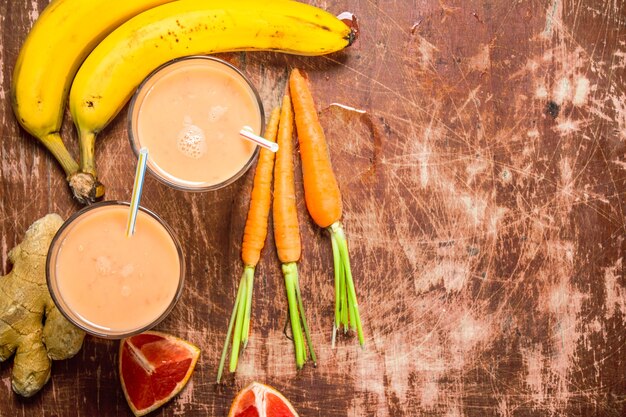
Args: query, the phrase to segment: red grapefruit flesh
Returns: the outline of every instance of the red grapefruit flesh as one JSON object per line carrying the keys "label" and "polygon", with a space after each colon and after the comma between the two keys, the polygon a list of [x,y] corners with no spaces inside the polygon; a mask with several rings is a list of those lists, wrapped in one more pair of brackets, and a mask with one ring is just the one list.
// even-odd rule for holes
{"label": "red grapefruit flesh", "polygon": [[233,402],[228,417],[258,417],[262,416],[269,417],[298,417],[298,414],[290,403],[280,392],[269,386],[256,382],[254,382],[239,392],[239,393]]}
{"label": "red grapefruit flesh", "polygon": [[136,416],[142,416],[160,407],[181,391],[188,381],[194,369],[200,353],[197,347],[183,340],[164,333],[150,331],[121,340],[119,356],[119,372],[122,388],[128,404]]}

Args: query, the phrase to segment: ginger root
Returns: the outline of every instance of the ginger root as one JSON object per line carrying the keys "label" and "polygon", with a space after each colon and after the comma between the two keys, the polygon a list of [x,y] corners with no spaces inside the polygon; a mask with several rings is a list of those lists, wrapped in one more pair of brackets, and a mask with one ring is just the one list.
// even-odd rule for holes
{"label": "ginger root", "polygon": [[38,392],[49,380],[51,372],[51,360],[67,359],[75,355],[81,348],[85,333],[67,321],[57,309],[48,291],[46,280],[46,257],[51,241],[63,222],[59,215],[49,214],[31,225],[27,231],[23,241],[9,252],[9,259],[13,266],[11,272],[0,279],[0,361],[8,360],[15,352],[12,376],[13,391],[28,398]]}

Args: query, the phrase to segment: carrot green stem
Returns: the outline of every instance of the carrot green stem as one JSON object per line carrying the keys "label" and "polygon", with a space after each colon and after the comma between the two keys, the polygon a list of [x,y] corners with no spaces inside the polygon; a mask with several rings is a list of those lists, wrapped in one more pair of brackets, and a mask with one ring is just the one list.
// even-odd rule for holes
{"label": "carrot green stem", "polygon": [[312,340],[310,334],[309,328],[307,324],[306,315],[301,295],[299,284],[299,280],[296,269],[296,277],[297,281],[296,290],[296,294],[301,318],[308,347],[314,366],[317,366],[317,361],[313,346]]}
{"label": "carrot green stem", "polygon": [[232,337],[233,342],[232,344],[229,368],[230,372],[235,372],[237,367],[240,350],[246,346],[249,334],[251,310],[254,272],[254,267],[250,266],[245,266],[239,285],[235,302],[230,318],[225,342],[223,348],[218,369],[217,382],[220,382],[223,372],[229,345]]}
{"label": "carrot green stem", "polygon": [[336,266],[335,272],[339,277],[339,283],[337,291],[335,295],[336,301],[336,305],[339,304],[338,316],[336,316],[335,320],[338,324],[338,329],[340,329],[342,324],[344,324],[344,314],[346,309],[344,305],[345,299],[345,282],[344,275],[342,272],[341,259],[341,255],[339,250],[339,246],[335,235],[331,233],[331,242],[334,241],[337,246],[337,253],[333,252],[334,258],[334,264],[338,266]]}
{"label": "carrot green stem", "polygon": [[[348,322],[348,301],[346,283],[345,275],[342,260],[341,253],[339,249],[339,265],[340,285],[340,322],[343,327],[345,333],[347,332]],[[335,236],[335,240],[339,248],[339,243],[337,240],[337,236]]]}
{"label": "carrot green stem", "polygon": [[343,266],[343,262],[340,265],[340,273],[343,277],[342,282],[342,297],[343,301],[342,308],[342,323],[344,327],[344,333],[347,333],[349,324],[349,307],[348,292],[345,274],[345,269]]}
{"label": "carrot green stem", "polygon": [[349,286],[347,286],[348,294],[347,298],[351,301],[352,308],[348,308],[350,329],[352,330],[356,330],[357,329],[356,324],[357,320],[356,318],[356,314],[358,314],[358,307],[359,306],[355,307],[356,303],[355,301],[352,301],[352,297],[351,297],[349,289]]}
{"label": "carrot green stem", "polygon": [[[333,253],[335,260],[335,265],[339,264],[340,284],[340,303],[341,315],[340,320],[346,330],[349,322],[351,327],[356,329],[360,345],[364,347],[364,338],[355,288],[352,275],[351,270],[347,240],[341,224],[339,221],[332,224],[329,228],[331,235],[331,242],[333,238],[338,249],[336,252],[333,248]],[[337,254],[339,257],[339,262],[336,261]],[[338,321],[336,316],[335,321]]]}
{"label": "carrot green stem", "polygon": [[238,304],[235,326],[233,337],[233,344],[231,350],[230,365],[229,369],[233,373],[236,369],[241,346],[243,323],[245,319],[245,314],[248,288],[245,271],[240,281],[240,287],[242,290],[241,298]]}
{"label": "carrot green stem", "polygon": [[228,328],[225,341],[222,352],[218,369],[217,379],[217,383],[220,382],[224,367],[227,353],[231,338],[236,316],[241,299],[242,295],[242,285],[240,284],[229,322]]}
{"label": "carrot green stem", "polygon": [[306,353],[303,342],[303,338],[301,324],[301,313],[298,307],[298,276],[297,265],[294,261],[289,263],[282,264],[282,269],[284,277],[288,301],[291,326],[292,333],[295,349],[296,364],[298,369],[301,369],[306,360]]}
{"label": "carrot green stem", "polygon": [[245,349],[247,345],[249,337],[250,322],[253,290],[254,272],[255,268],[251,266],[245,266],[244,271],[244,276],[246,280],[246,287],[247,291],[246,298],[245,314],[242,332],[242,338],[243,348]]}
{"label": "carrot green stem", "polygon": [[332,337],[332,346],[334,349],[336,338],[336,334],[337,330],[340,326],[341,298],[339,297],[340,292],[340,283],[342,279],[340,261],[340,254],[338,245],[334,234],[331,233],[331,241],[332,245],[334,266],[335,300],[335,317],[333,326]]}

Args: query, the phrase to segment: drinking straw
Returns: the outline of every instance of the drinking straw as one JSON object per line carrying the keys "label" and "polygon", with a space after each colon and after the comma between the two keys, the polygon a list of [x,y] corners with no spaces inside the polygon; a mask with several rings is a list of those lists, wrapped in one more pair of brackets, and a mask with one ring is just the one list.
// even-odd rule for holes
{"label": "drinking straw", "polygon": [[138,160],[135,177],[130,206],[130,210],[126,233],[127,237],[131,237],[134,233],[135,229],[136,220],[140,202],[142,191],[145,176],[146,166],[148,155],[148,149],[144,147],[139,152]]}
{"label": "drinking straw", "polygon": [[244,126],[240,131],[239,134],[246,139],[256,144],[273,152],[277,152],[279,147],[277,143],[268,140],[264,138],[253,133],[253,129],[248,126]]}

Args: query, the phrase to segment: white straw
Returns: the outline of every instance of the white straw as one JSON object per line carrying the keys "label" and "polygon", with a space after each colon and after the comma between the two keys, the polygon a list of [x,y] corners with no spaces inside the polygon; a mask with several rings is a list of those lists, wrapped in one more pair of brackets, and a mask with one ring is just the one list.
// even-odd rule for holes
{"label": "white straw", "polygon": [[145,176],[146,166],[148,155],[148,148],[142,148],[139,153],[139,155],[132,195],[130,205],[130,210],[127,227],[126,236],[130,237],[134,234],[137,215],[139,207],[142,191]]}
{"label": "white straw", "polygon": [[253,133],[253,129],[247,126],[243,126],[245,127],[240,130],[239,134],[246,139],[260,146],[273,152],[277,152],[279,147],[277,143],[268,140],[264,138]]}

